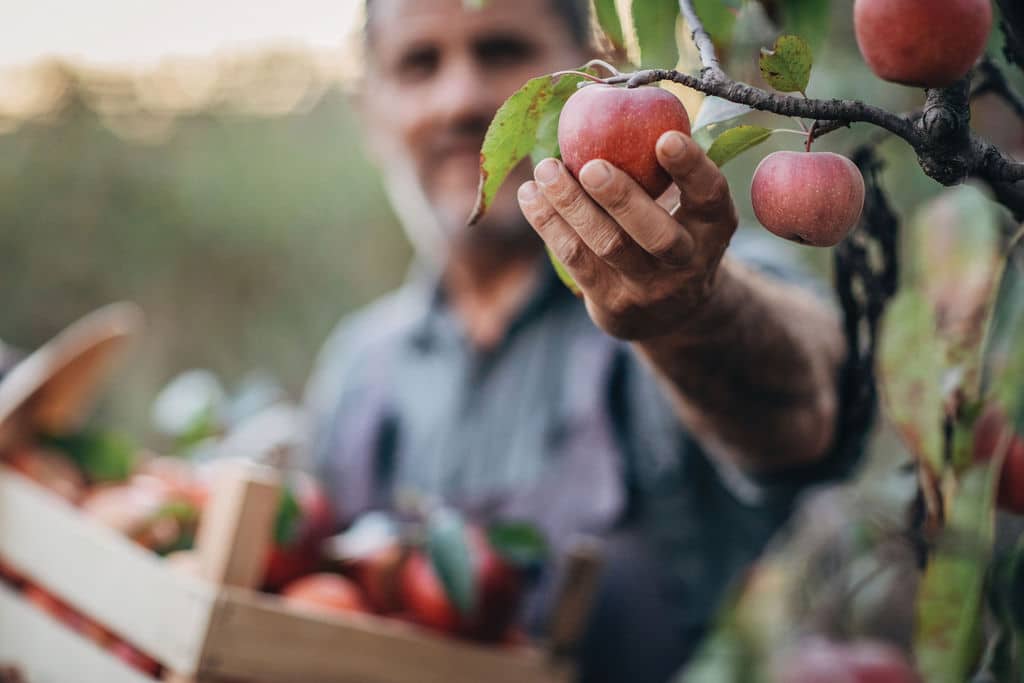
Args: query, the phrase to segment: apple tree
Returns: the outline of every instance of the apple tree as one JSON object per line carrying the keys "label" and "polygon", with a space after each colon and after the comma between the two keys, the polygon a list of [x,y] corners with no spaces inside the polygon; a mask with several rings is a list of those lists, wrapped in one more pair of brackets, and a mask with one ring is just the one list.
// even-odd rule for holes
{"label": "apple tree", "polygon": [[[680,681],[1024,681],[1024,484],[1024,164],[991,140],[997,132],[972,125],[972,103],[983,94],[997,95],[1018,118],[1024,119],[1024,97],[1012,87],[1024,70],[1024,4],[1015,0],[723,0],[593,0],[609,60],[533,79],[511,96],[493,120],[481,153],[481,186],[474,218],[484,212],[509,172],[526,157],[560,156],[560,113],[577,93],[614,86],[624,92],[672,83],[704,96],[690,133],[719,167],[772,138],[793,139],[796,149],[768,154],[754,173],[750,199],[755,216],[775,236],[829,250],[851,355],[841,387],[847,409],[842,429],[868,431],[878,403],[904,448],[871,453],[856,482],[813,498],[728,598],[714,628]],[[862,59],[879,80],[923,90],[915,108],[896,112],[858,99],[816,99],[810,89],[814,53],[826,40],[836,12],[852,12],[850,18]],[[947,190],[901,219],[894,209],[878,146],[898,144],[900,153]],[[741,54],[750,42],[737,39],[742,18],[752,10],[770,18],[780,30],[755,54]],[[843,136],[853,126],[874,131],[840,155],[812,150],[822,136]],[[743,81],[726,72],[754,59],[759,67]],[[690,55],[694,68],[676,70]],[[765,124],[765,113],[776,115],[777,125]]]}

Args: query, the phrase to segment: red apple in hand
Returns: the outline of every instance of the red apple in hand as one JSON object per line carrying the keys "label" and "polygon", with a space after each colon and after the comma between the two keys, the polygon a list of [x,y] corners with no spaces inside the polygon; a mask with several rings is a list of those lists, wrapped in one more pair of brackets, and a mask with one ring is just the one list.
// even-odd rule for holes
{"label": "red apple in hand", "polygon": [[559,150],[566,166],[575,177],[586,163],[594,159],[603,159],[625,172],[637,181],[650,196],[657,198],[671,185],[671,178],[658,162],[655,151],[657,140],[666,132],[674,130],[690,135],[690,122],[686,110],[678,98],[668,91],[657,87],[624,88],[598,84],[583,86],[568,99],[561,113],[558,126]]}
{"label": "red apple in hand", "polygon": [[1005,444],[1006,452],[999,478],[998,497],[998,504],[1001,508],[1017,514],[1024,514],[1024,439],[1022,435],[1013,433],[1005,413],[997,406],[991,406],[982,413],[974,427],[974,460],[979,461],[989,461],[996,453],[998,448]]}
{"label": "red apple in hand", "polygon": [[992,23],[990,0],[856,0],[854,7],[854,24],[857,41],[863,56],[874,73],[884,80],[907,85],[932,88],[946,87],[966,75],[978,58],[983,54]]}
{"label": "red apple in hand", "polygon": [[772,153],[763,159],[755,171],[751,189],[752,206],[758,219],[771,233],[789,240],[818,247],[828,247],[839,243],[855,226],[863,210],[865,191],[863,176],[854,163],[845,157],[831,153],[816,153],[781,151]]}

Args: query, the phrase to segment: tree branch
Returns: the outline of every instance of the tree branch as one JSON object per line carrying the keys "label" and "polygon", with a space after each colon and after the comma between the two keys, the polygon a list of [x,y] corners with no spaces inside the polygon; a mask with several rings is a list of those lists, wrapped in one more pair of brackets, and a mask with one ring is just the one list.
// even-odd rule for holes
{"label": "tree branch", "polygon": [[1005,53],[1008,60],[1016,64],[1024,70],[1024,5],[1018,0],[996,0],[1002,15],[1002,28],[1006,38]]}
{"label": "tree branch", "polygon": [[[973,133],[969,126],[969,75],[949,88],[928,90],[925,108],[920,115],[900,115],[857,100],[836,99],[822,100],[773,93],[732,79],[721,69],[711,40],[694,8],[693,0],[679,0],[680,10],[689,25],[701,59],[702,68],[699,76],[663,69],[644,70],[603,79],[607,84],[621,84],[632,88],[668,80],[723,99],[780,115],[810,119],[818,122],[816,135],[858,122],[870,123],[892,133],[907,142],[914,150],[925,173],[944,185],[958,184],[973,175],[992,183],[1014,183],[1024,180],[1024,164],[1007,157],[994,146]],[[1018,0],[1003,0],[1016,6]],[[1016,13],[1024,15],[1023,8]]]}
{"label": "tree branch", "polygon": [[1024,118],[1024,98],[1013,89],[999,65],[986,56],[978,65],[978,72],[982,77],[974,87],[971,93],[972,98],[991,93],[997,95],[1005,101],[1018,117]]}

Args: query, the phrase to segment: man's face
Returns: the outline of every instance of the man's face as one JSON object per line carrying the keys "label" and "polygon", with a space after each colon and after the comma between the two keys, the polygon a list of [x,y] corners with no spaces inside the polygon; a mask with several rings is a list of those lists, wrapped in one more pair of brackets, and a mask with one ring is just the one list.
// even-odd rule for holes
{"label": "man's face", "polygon": [[502,102],[531,77],[580,65],[586,58],[581,47],[575,44],[563,20],[551,9],[550,0],[489,0],[481,10],[465,9],[462,0],[373,0],[369,58],[363,100],[374,152],[385,173],[393,201],[406,223],[429,211],[436,234],[429,237],[434,243],[464,236],[503,240],[521,240],[530,232],[514,198],[517,186],[529,178],[529,166],[521,165],[510,177],[483,222],[466,233],[465,223],[473,207],[479,180],[479,151],[489,122]]}

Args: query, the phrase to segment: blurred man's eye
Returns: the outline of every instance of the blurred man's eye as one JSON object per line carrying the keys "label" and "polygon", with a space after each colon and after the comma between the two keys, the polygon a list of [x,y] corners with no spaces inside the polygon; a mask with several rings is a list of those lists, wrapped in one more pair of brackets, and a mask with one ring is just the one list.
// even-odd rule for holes
{"label": "blurred man's eye", "polygon": [[397,64],[397,71],[400,78],[404,80],[416,80],[428,77],[436,71],[440,60],[440,55],[438,49],[431,47],[422,47],[408,51],[402,55]]}
{"label": "blurred man's eye", "polygon": [[531,58],[536,52],[536,47],[526,39],[513,36],[496,36],[481,40],[475,46],[474,50],[479,61],[486,66],[493,67],[513,66],[521,63]]}

